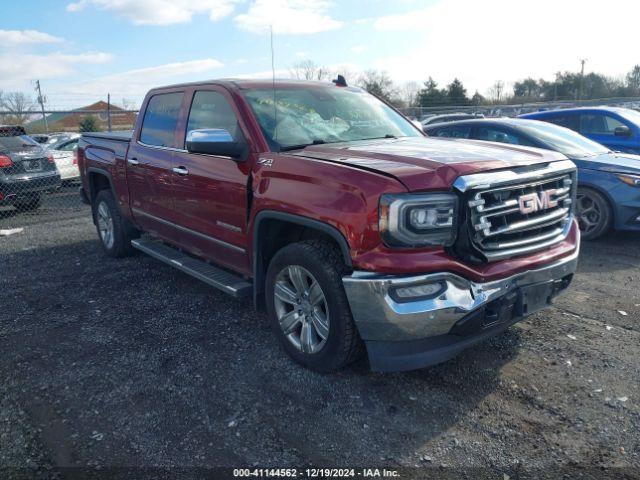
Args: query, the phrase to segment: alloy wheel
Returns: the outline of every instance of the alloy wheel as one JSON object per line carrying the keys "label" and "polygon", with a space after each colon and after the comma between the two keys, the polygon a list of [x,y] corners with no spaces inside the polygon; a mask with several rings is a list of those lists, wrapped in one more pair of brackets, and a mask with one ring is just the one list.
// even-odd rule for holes
{"label": "alloy wheel", "polygon": [[115,239],[114,234],[114,223],[109,208],[105,202],[101,202],[98,206],[97,213],[97,220],[99,233],[104,245],[107,249],[111,249],[113,247]]}
{"label": "alloy wheel", "polygon": [[576,207],[577,205],[577,216],[580,229],[582,230],[584,234],[589,234],[599,226],[602,218],[602,213],[598,204],[593,197],[585,193],[578,193]]}
{"label": "alloy wheel", "polygon": [[302,352],[311,354],[319,352],[325,345],[329,336],[329,330],[330,320],[326,297],[317,279],[305,268],[295,265],[290,265],[281,270],[276,277],[274,292],[274,305],[279,324],[283,332],[292,345]]}

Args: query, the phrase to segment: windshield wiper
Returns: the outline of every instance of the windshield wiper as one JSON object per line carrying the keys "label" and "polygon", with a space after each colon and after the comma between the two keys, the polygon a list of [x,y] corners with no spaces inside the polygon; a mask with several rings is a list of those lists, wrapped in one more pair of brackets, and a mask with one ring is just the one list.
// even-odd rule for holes
{"label": "windshield wiper", "polygon": [[328,143],[324,140],[320,139],[314,139],[311,143],[295,145],[286,146],[280,148],[280,151],[287,151],[301,149],[305,148],[311,145],[316,145]]}

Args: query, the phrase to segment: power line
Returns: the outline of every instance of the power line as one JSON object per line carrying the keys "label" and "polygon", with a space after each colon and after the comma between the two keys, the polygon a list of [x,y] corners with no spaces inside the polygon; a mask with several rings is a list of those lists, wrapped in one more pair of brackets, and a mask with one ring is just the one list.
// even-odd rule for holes
{"label": "power line", "polygon": [[41,107],[41,111],[43,120],[45,125],[45,130],[48,134],[49,131],[48,124],[45,112],[45,110],[44,106],[45,100],[42,95],[41,89],[40,82],[39,80],[36,80],[36,90],[38,94],[37,100]]}

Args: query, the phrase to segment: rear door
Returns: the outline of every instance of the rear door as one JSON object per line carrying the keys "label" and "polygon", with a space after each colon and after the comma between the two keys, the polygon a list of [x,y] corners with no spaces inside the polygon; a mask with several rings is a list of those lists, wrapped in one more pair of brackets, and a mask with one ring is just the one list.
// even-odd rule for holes
{"label": "rear door", "polygon": [[181,244],[192,252],[239,271],[249,272],[249,260],[246,254],[247,241],[248,177],[253,158],[251,148],[247,158],[238,160],[227,157],[186,152],[185,141],[186,135],[190,130],[215,128],[227,130],[234,139],[249,139],[248,134],[241,123],[235,105],[227,91],[223,87],[207,86],[192,91],[188,118],[181,129],[181,150],[175,152],[175,166],[183,173],[176,173],[173,178],[175,207],[177,212],[176,222],[181,230]]}
{"label": "rear door", "polygon": [[176,240],[177,231],[172,225],[176,220],[176,214],[172,196],[173,169],[177,147],[177,127],[185,95],[183,90],[169,91],[155,94],[148,99],[142,122],[136,137],[132,139],[127,155],[127,179],[132,213],[135,219],[145,230],[171,240]]}

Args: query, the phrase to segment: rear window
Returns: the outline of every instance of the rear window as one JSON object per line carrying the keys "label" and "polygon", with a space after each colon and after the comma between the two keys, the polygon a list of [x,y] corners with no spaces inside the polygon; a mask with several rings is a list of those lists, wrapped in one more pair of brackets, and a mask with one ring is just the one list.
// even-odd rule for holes
{"label": "rear window", "polygon": [[0,149],[6,151],[14,152],[18,152],[30,149],[36,148],[40,148],[40,145],[34,140],[30,137],[26,135],[20,135],[8,136],[4,134],[0,134]]}
{"label": "rear window", "polygon": [[148,103],[141,128],[140,141],[146,145],[176,148],[175,139],[175,133],[183,97],[183,92],[170,93],[154,95]]}

